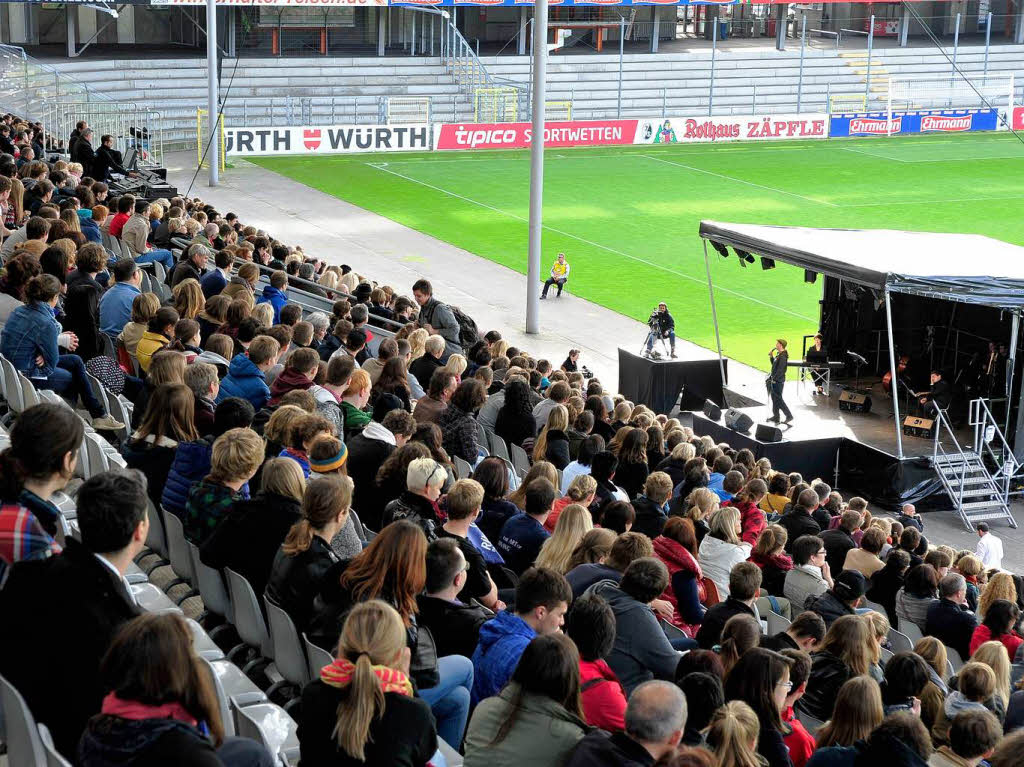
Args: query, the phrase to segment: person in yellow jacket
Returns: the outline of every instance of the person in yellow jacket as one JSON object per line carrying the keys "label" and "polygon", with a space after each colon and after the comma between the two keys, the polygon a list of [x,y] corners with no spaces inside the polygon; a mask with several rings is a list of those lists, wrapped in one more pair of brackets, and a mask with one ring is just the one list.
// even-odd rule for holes
{"label": "person in yellow jacket", "polygon": [[551,285],[557,285],[557,296],[560,296],[563,288],[568,278],[570,270],[570,266],[567,262],[564,253],[559,253],[556,261],[551,268],[549,278],[545,281],[542,293],[540,299],[546,299],[548,291]]}
{"label": "person in yellow jacket", "polygon": [[178,312],[171,307],[161,307],[149,321],[147,330],[143,333],[136,349],[136,358],[143,371],[147,373],[154,354],[172,343],[174,339],[174,328],[178,320]]}

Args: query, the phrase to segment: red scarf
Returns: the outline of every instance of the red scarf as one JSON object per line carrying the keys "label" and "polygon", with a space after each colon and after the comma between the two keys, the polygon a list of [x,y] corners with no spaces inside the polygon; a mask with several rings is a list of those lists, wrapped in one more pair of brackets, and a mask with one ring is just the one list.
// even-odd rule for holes
{"label": "red scarf", "polygon": [[[380,682],[383,692],[393,692],[411,697],[413,693],[412,683],[403,672],[381,665],[373,665],[373,671]],[[346,659],[341,658],[322,668],[320,675],[321,680],[327,685],[341,689],[347,686],[350,682],[355,669],[355,664]]]}
{"label": "red scarf", "polygon": [[101,713],[110,715],[129,720],[172,719],[186,723],[194,727],[199,726],[197,721],[179,702],[170,702],[159,705],[151,705],[136,701],[120,699],[115,692],[111,692],[103,699]]}

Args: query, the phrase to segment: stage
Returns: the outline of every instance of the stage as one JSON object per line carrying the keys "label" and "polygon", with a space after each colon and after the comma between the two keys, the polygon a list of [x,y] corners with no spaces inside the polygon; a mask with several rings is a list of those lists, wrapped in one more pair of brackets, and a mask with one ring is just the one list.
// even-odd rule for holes
{"label": "stage", "polygon": [[[819,395],[809,380],[800,381],[798,369],[790,369],[783,396],[794,417],[792,424],[779,424],[780,442],[756,439],[757,425],[767,423],[771,410],[764,383],[765,372],[725,359],[729,385],[722,387],[718,362],[698,353],[697,359],[647,360],[620,349],[620,391],[634,402],[644,403],[656,411],[676,415],[699,435],[706,435],[739,449],[750,448],[757,457],[768,457],[779,470],[800,472],[807,480],[819,478],[850,496],[860,494],[878,506],[896,511],[902,503],[913,502],[924,510],[951,508],[931,465],[933,439],[903,435],[904,459],[897,458],[897,445],[891,398],[883,389],[879,378],[844,379],[832,378],[829,396]],[[843,390],[855,386],[872,398],[872,409],[864,414],[839,409],[839,398]],[[750,417],[753,423],[746,435],[726,427],[724,413],[730,407]],[[720,406],[724,415],[714,422],[701,409],[704,399],[710,399]],[[961,446],[973,444],[973,433],[967,428],[955,431]],[[948,449],[955,449],[950,439],[942,443]],[[906,411],[906,401],[900,403],[901,417]],[[667,397],[677,408],[664,407]]]}

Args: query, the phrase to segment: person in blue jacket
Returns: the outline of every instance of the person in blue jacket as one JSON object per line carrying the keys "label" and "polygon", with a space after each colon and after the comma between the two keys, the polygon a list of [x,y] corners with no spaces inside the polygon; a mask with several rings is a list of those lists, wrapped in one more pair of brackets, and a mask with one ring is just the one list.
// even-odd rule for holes
{"label": "person in blue jacket", "polygon": [[[79,397],[92,416],[94,429],[119,430],[125,425],[109,417],[104,406],[94,396],[87,378],[85,365],[81,357],[75,354],[62,354],[57,343],[61,328],[54,317],[54,309],[60,296],[61,284],[52,274],[42,274],[30,279],[25,290],[26,304],[15,309],[7,321],[0,337],[0,351],[18,371],[30,379],[36,388]],[[77,337],[69,333],[69,342],[73,348],[77,346]]]}
{"label": "person in blue jacket", "polygon": [[[198,440],[179,443],[162,493],[161,504],[164,509],[179,516],[183,516],[191,487],[210,473],[212,462],[212,445],[216,438],[230,429],[251,426],[255,413],[252,405],[242,398],[230,397],[217,405],[214,415],[214,423],[211,433],[202,436]],[[243,497],[249,497],[247,483],[239,490]]]}
{"label": "person in blue jacket", "polygon": [[231,361],[227,375],[221,383],[219,393],[216,400],[218,404],[229,397],[239,397],[251,403],[256,411],[262,409],[270,398],[270,389],[265,378],[265,373],[275,366],[280,352],[280,344],[269,336],[257,336],[251,343],[247,351],[237,354]]}
{"label": "person in blue jacket", "polygon": [[515,591],[515,611],[504,610],[481,626],[479,642],[472,658],[474,670],[471,698],[473,707],[484,699],[498,694],[510,679],[525,648],[535,636],[556,633],[561,629],[569,603],[572,599],[572,590],[564,576],[548,568],[531,568],[522,575]]}
{"label": "person in blue jacket", "polygon": [[266,303],[270,303],[274,310],[273,320],[275,325],[280,322],[280,311],[288,302],[287,296],[284,292],[288,282],[287,272],[278,270],[272,273],[270,279],[270,285],[264,287],[263,293],[256,301],[257,304]]}

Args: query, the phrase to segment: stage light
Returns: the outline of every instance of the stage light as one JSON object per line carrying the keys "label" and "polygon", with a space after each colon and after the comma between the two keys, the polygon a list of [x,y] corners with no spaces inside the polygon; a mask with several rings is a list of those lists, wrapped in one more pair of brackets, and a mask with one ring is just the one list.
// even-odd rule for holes
{"label": "stage light", "polygon": [[812,270],[805,269],[804,276],[804,282],[811,284],[815,283],[817,278],[817,273]]}
{"label": "stage light", "polygon": [[711,240],[711,244],[714,249],[724,258],[728,257],[729,253],[727,247],[723,244],[717,241]]}
{"label": "stage light", "polygon": [[761,265],[763,270],[769,270],[775,268],[775,263],[774,259],[761,256]]}
{"label": "stage light", "polygon": [[755,262],[755,258],[748,252],[740,249],[735,249],[736,254],[741,263],[741,265],[745,267],[746,264],[752,264]]}

